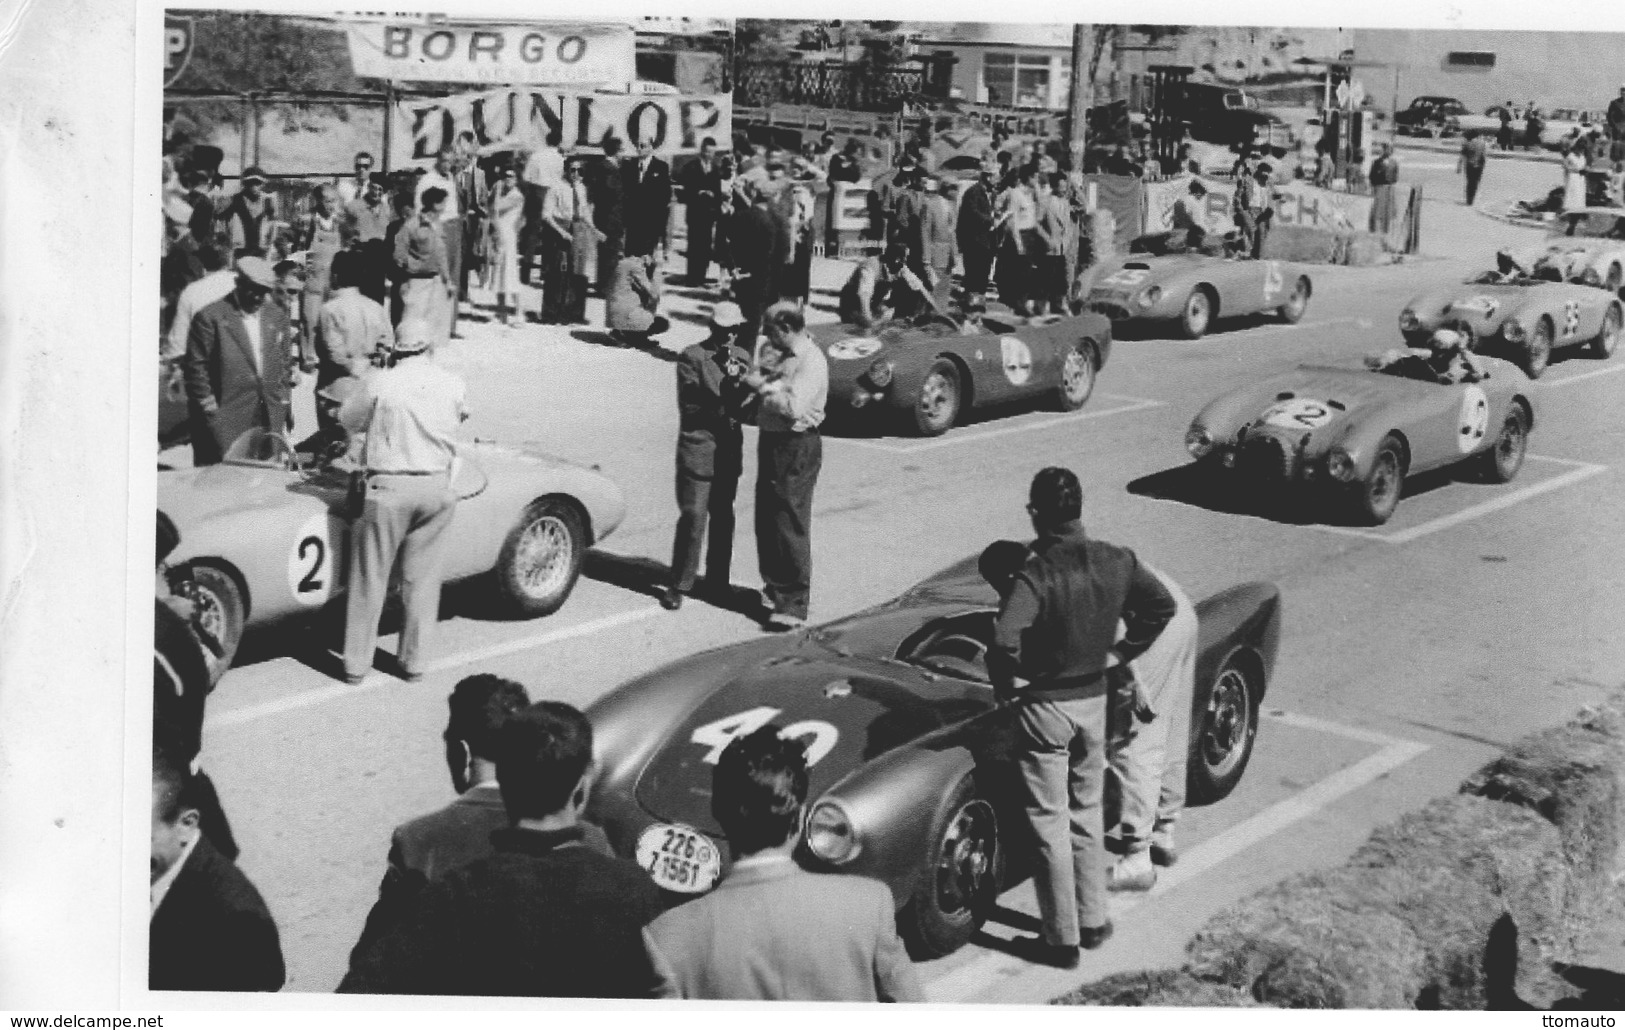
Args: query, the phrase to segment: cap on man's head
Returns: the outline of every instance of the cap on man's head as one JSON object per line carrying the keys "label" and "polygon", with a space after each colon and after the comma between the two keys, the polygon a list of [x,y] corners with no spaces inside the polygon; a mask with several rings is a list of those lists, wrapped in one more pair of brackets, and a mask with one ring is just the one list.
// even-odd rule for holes
{"label": "cap on man's head", "polygon": [[277,276],[271,266],[265,259],[254,256],[245,256],[237,261],[237,272],[239,279],[246,280],[265,289],[274,289],[278,284]]}
{"label": "cap on man's head", "polygon": [[719,328],[733,328],[744,324],[745,320],[741,309],[736,303],[729,301],[722,301],[713,306],[710,320],[711,324]]}
{"label": "cap on man's head", "polygon": [[1460,333],[1454,330],[1443,328],[1434,332],[1430,340],[1431,346],[1436,350],[1449,350],[1464,349],[1466,342],[1465,337]]}
{"label": "cap on man's head", "polygon": [[249,166],[243,173],[241,177],[241,182],[245,185],[254,182],[265,183],[267,180],[263,170],[257,166]]}
{"label": "cap on man's head", "polygon": [[431,333],[428,324],[420,318],[404,319],[397,328],[395,342],[391,348],[392,352],[398,355],[417,354],[427,350],[431,344]]}

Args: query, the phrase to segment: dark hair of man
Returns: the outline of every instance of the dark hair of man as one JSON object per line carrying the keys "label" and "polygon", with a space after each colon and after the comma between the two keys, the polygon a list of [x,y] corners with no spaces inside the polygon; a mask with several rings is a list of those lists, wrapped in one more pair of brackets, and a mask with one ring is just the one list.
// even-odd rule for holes
{"label": "dark hair of man", "polygon": [[721,755],[713,773],[712,812],[737,854],[748,854],[784,844],[796,830],[808,790],[809,774],[803,743],[781,737],[779,726],[769,724],[730,742]]}
{"label": "dark hair of man", "polygon": [[568,802],[591,762],[593,743],[592,727],[580,711],[563,702],[543,701],[511,713],[498,731],[496,749],[497,772],[504,804],[510,819],[544,818],[559,812]]}
{"label": "dark hair of man", "polygon": [[335,290],[356,285],[358,262],[358,255],[349,251],[342,251],[334,255],[330,268],[330,287]]}
{"label": "dark hair of man", "polygon": [[447,740],[464,741],[473,756],[486,759],[495,758],[500,730],[513,713],[529,706],[531,702],[523,685],[491,674],[477,674],[465,678],[457,683],[448,699],[449,717],[444,735]]}
{"label": "dark hair of man", "polygon": [[778,303],[769,308],[765,315],[764,325],[785,334],[802,332],[805,328],[805,319],[801,311],[794,304]]}
{"label": "dark hair of man", "polygon": [[437,208],[446,200],[448,194],[445,189],[438,187],[431,187],[423,192],[421,204],[424,209]]}
{"label": "dark hair of man", "polygon": [[368,151],[360,151],[355,154],[352,163],[358,162],[364,159],[369,162],[373,161],[373,156]]}
{"label": "dark hair of man", "polygon": [[701,144],[701,148],[710,147],[716,147],[716,141],[713,137],[707,136],[702,139]]}
{"label": "dark hair of man", "polygon": [[1011,540],[998,540],[991,544],[983,551],[978,560],[978,571],[985,580],[1002,594],[1023,566],[1030,552],[1027,545]]}
{"label": "dark hair of man", "polygon": [[156,560],[162,562],[177,547],[180,541],[178,530],[172,520],[166,513],[159,511],[156,518]]}
{"label": "dark hair of man", "polygon": [[1081,518],[1082,494],[1081,485],[1075,474],[1069,469],[1051,466],[1043,469],[1035,475],[1030,488],[1029,502],[1035,519],[1045,525],[1056,526]]}
{"label": "dark hair of man", "polygon": [[152,754],[152,774],[154,809],[161,821],[173,825],[185,809],[197,807],[194,797],[196,790],[196,779],[191,773],[186,762],[179,760],[155,745]]}

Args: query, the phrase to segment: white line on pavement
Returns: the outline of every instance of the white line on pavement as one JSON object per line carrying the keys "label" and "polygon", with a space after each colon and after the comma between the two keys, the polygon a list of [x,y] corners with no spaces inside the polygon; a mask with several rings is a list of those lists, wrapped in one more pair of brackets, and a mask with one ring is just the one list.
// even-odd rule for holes
{"label": "white line on pavement", "polygon": [[[518,638],[487,647],[450,655],[430,664],[426,672],[441,672],[498,657],[596,633],[641,620],[663,609],[647,606],[531,636]],[[208,718],[207,727],[212,730],[241,725],[261,719],[365,692],[385,685],[402,683],[397,677],[374,672],[357,684],[338,683],[302,692],[273,701],[232,710]]]}
{"label": "white line on pavement", "polygon": [[935,439],[901,444],[891,444],[878,441],[837,438],[843,442],[867,446],[892,453],[906,455],[963,443],[970,443],[1017,433],[1048,428],[1085,420],[1129,413],[1166,406],[1163,401],[1102,393],[1101,398],[1124,402],[1114,407],[1062,414],[1049,418],[982,430],[975,428],[956,431]]}
{"label": "white line on pavement", "polygon": [[1608,470],[1607,466],[1530,454],[1527,460],[1536,461],[1542,460],[1575,467],[1569,471],[1553,478],[1518,489],[1453,513],[1420,524],[1411,528],[1389,533],[1338,526],[1314,525],[1307,527],[1337,534],[1373,540],[1389,544],[1403,544],[1500,510],[1536,496],[1570,485]]}
{"label": "white line on pavement", "polygon": [[1549,380],[1545,385],[1556,388],[1599,377],[1625,372],[1625,364],[1617,364],[1607,367],[1559,379]]}
{"label": "white line on pavement", "polygon": [[[1156,886],[1139,896],[1113,895],[1109,900],[1110,916],[1115,922],[1147,901],[1178,888],[1222,863],[1428,751],[1429,745],[1389,737],[1369,731],[1287,713],[1265,713],[1266,718],[1364,741],[1374,738],[1391,742],[1377,752],[1314,783],[1301,792],[1266,809],[1182,854],[1178,865],[1161,871]],[[1053,972],[1002,953],[990,951],[971,962],[948,971],[924,985],[928,1002],[964,1002],[999,982],[1028,973],[1043,975]]]}
{"label": "white line on pavement", "polygon": [[1180,339],[1165,341],[1172,343],[1180,343],[1196,346],[1210,346],[1215,343],[1233,339],[1238,340],[1250,340],[1260,335],[1321,329],[1342,325],[1354,325],[1363,329],[1371,329],[1372,323],[1368,318],[1350,316],[1305,323],[1275,325],[1235,330],[1219,333],[1214,333],[1196,340],[1186,340]]}

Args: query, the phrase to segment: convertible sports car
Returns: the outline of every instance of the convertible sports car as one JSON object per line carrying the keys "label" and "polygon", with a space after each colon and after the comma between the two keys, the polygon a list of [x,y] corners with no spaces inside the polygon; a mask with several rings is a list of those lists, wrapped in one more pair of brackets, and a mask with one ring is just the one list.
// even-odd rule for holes
{"label": "convertible sports car", "polygon": [[1530,270],[1542,266],[1556,269],[1563,280],[1606,289],[1607,293],[1625,296],[1621,291],[1625,284],[1625,208],[1589,207],[1560,212],[1544,241],[1529,248],[1513,251],[1520,263]]}
{"label": "convertible sports car", "polygon": [[1001,312],[988,312],[979,324],[956,327],[942,320],[923,325],[894,322],[869,331],[846,323],[811,325],[807,330],[829,358],[828,412],[835,417],[856,415],[865,409],[902,419],[910,430],[926,436],[938,436],[952,427],[964,411],[1030,398],[1047,399],[1062,410],[1077,410],[1087,401],[1111,351],[1111,325],[1107,319],[1090,313],[1031,324]]}
{"label": "convertible sports car", "polygon": [[[960,948],[983,923],[1000,892],[1023,879],[1021,793],[1008,749],[1013,729],[1012,708],[995,706],[984,660],[998,601],[970,558],[928,579],[887,604],[794,636],[762,639],[693,655],[621,686],[590,706],[599,774],[586,817],[605,829],[618,854],[635,859],[676,902],[711,888],[729,862],[710,808],[712,767],[730,740],[777,720],[786,735],[807,740],[812,768],[808,815],[797,858],[807,868],[870,876],[889,884],[899,908],[899,928],[917,957],[939,957]],[[1198,805],[1224,798],[1240,780],[1254,746],[1259,708],[1276,655],[1280,628],[1280,594],[1271,583],[1246,583],[1201,601],[1198,662],[1190,744],[1190,800]]]}
{"label": "convertible sports car", "polygon": [[1521,275],[1506,276],[1496,272],[1487,272],[1467,279],[1463,284],[1427,292],[1408,301],[1399,317],[1399,328],[1409,346],[1424,347],[1433,331],[1444,326],[1466,334],[1475,350],[1496,354],[1517,362],[1533,379],[1545,372],[1555,348],[1587,344],[1594,355],[1604,359],[1614,354],[1625,319],[1625,307],[1617,296],[1594,288]]}
{"label": "convertible sports car", "polygon": [[1312,291],[1310,277],[1279,261],[1230,259],[1194,254],[1134,255],[1104,270],[1087,298],[1087,306],[1114,321],[1175,321],[1179,332],[1188,340],[1203,337],[1215,318],[1275,311],[1288,323],[1297,323],[1305,314]]}
{"label": "convertible sports car", "polygon": [[1194,419],[1184,439],[1189,454],[1221,480],[1226,474],[1249,476],[1255,485],[1298,484],[1323,487],[1352,507],[1358,518],[1376,524],[1386,522],[1396,508],[1406,476],[1471,460],[1489,481],[1505,483],[1514,478],[1523,464],[1528,435],[1535,423],[1528,378],[1514,365],[1496,358],[1480,357],[1487,374],[1477,382],[1442,384],[1421,359],[1408,358],[1382,371],[1310,365],[1237,389],[1210,402]]}
{"label": "convertible sports car", "polygon": [[[316,611],[342,597],[347,584],[350,523],[342,516],[349,474],[299,455],[285,437],[255,429],[237,439],[220,465],[158,473],[158,507],[174,520],[182,541],[168,560],[181,589],[199,603],[201,621],[225,647],[211,671],[217,678],[230,664],[245,628]],[[564,603],[578,578],[586,550],[618,527],[626,510],[619,487],[598,472],[527,448],[515,450],[480,440],[461,449],[462,468],[453,485],[461,497],[451,526],[444,575],[446,583],[490,572],[503,599],[516,613],[531,616],[549,615]]]}

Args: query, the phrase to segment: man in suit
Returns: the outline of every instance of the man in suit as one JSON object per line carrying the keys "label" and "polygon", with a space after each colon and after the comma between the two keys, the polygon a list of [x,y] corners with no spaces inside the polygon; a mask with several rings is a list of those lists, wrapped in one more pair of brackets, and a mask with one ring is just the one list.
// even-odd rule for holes
{"label": "man in suit", "polygon": [[921,988],[896,931],[893,895],[880,881],[851,875],[806,872],[794,862],[809,778],[804,744],[781,737],[781,727],[771,724],[731,741],[719,758],[713,776],[712,812],[733,850],[733,866],[713,892],[667,912],[648,926],[648,949],[678,995],[685,999],[881,1002],[924,1001]]}
{"label": "man in suit", "polygon": [[637,144],[637,157],[623,166],[626,221],[625,254],[643,258],[651,276],[658,276],[659,263],[663,262],[672,190],[670,170],[666,162],[654,155],[654,142],[646,137]]}
{"label": "man in suit", "polygon": [[288,318],[279,306],[265,302],[278,283],[272,268],[263,258],[245,257],[238,261],[237,286],[229,297],[203,309],[194,317],[182,365],[191,414],[194,463],[200,466],[219,462],[236,437],[254,427],[280,433],[290,426],[289,391],[298,374],[293,371]]}
{"label": "man in suit", "polygon": [[720,302],[712,310],[710,336],[683,351],[677,362],[677,396],[680,422],[676,466],[676,494],[680,513],[675,533],[671,569],[672,579],[659,597],[666,610],[680,609],[684,595],[694,591],[699,568],[702,545],[706,547],[706,585],[708,593],[724,595],[729,591],[735,515],[734,504],[742,468],[741,416],[748,393],[739,379],[750,364],[751,356],[734,344],[745,318],[738,306],[731,302]]}
{"label": "man in suit", "polygon": [[584,171],[595,227],[605,236],[599,245],[596,284],[600,294],[607,297],[616,267],[625,250],[626,236],[627,200],[626,180],[620,156],[622,141],[617,137],[609,137],[603,141],[603,157]]}
{"label": "man in suit", "polygon": [[968,300],[981,299],[986,294],[994,251],[993,166],[984,161],[976,182],[967,189],[958,209],[956,231],[957,243],[964,262],[963,288]]}
{"label": "man in suit", "polygon": [[492,834],[493,854],[429,883],[388,931],[353,962],[339,992],[481,996],[648,998],[670,993],[643,944],[642,930],[663,908],[659,888],[636,863],[600,854],[588,845],[580,818],[592,780],[592,726],[579,711],[562,702],[541,702],[511,714],[497,733],[497,772],[509,826]]}
{"label": "man in suit", "polygon": [[722,197],[722,186],[715,160],[715,140],[707,136],[701,143],[699,158],[685,167],[679,181],[683,196],[687,233],[687,285],[702,288],[706,283],[712,258],[715,229]]}
{"label": "man in suit", "polygon": [[931,290],[933,305],[938,311],[946,311],[951,287],[951,277],[956,258],[955,215],[953,204],[941,191],[940,181],[934,177],[924,177],[923,182],[924,202],[919,221],[918,233],[921,251],[920,266],[926,274],[924,280]]}
{"label": "man in suit", "polygon": [[199,828],[198,783],[182,763],[156,748],[153,754],[153,776],[148,986],[150,990],[203,991],[278,991],[286,976],[277,929],[258,891],[237,867],[217,851]]}
{"label": "man in suit", "polygon": [[742,184],[735,206],[735,224],[731,227],[730,236],[737,272],[732,284],[733,297],[741,309],[746,322],[738,343],[742,347],[753,352],[765,308],[776,299],[779,274],[789,255],[789,242],[772,210],[771,199],[758,188]]}

